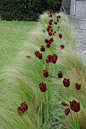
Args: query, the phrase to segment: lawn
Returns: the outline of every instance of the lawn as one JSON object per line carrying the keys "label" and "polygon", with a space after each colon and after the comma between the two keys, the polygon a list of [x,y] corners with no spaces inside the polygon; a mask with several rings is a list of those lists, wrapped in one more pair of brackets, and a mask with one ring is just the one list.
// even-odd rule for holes
{"label": "lawn", "polygon": [[18,53],[21,49],[21,47],[26,40],[27,40],[28,36],[28,32],[31,31],[34,26],[35,26],[36,22],[30,22],[24,21],[26,22],[20,21],[21,22],[17,21],[0,21],[0,64],[1,68],[0,66],[0,71],[5,67],[3,66],[8,65],[15,62],[14,61],[15,55],[16,57]]}
{"label": "lawn", "polygon": [[[85,129],[86,111],[85,112],[86,104],[86,99],[85,101],[86,93],[86,79],[85,66],[80,58],[78,57],[75,46],[75,39],[74,32],[68,18],[65,14],[61,13],[57,13],[53,14],[52,19],[56,22],[56,18],[59,14],[61,17],[57,25],[55,24],[52,25],[52,29],[56,32],[50,37],[47,31],[47,27],[49,23],[50,18],[47,13],[43,13],[40,17],[39,22],[34,22],[12,21],[11,22],[5,21],[0,21],[1,36],[0,40],[1,45],[0,50],[1,55],[0,60],[1,64],[0,91],[1,96],[0,101],[1,106],[0,113],[0,121],[1,129],[21,129],[19,128],[28,129],[67,129]],[[67,110],[68,115],[66,116],[64,112],[66,108],[60,103],[64,102],[69,104],[73,99],[80,103],[80,109],[77,113],[73,110],[70,109],[70,114]],[[28,110],[21,116],[18,114],[17,109],[25,101],[28,106]],[[51,62],[47,63],[46,62],[47,57],[50,53],[51,55],[55,54],[58,56],[57,60],[55,64]],[[51,44],[50,48],[46,47],[45,39],[50,39],[51,37],[55,40]],[[45,92],[42,92],[39,87],[39,83],[45,83],[47,88]],[[70,85],[67,87],[63,85],[63,79],[66,78],[70,80]],[[42,53],[42,59],[38,59],[35,54],[36,50]],[[46,77],[43,77],[43,70],[48,70],[50,76]],[[75,83],[81,84],[81,88],[79,91],[75,87]],[[63,74],[62,78],[58,78],[58,73],[60,70]],[[40,47],[43,45],[45,48],[45,52],[40,51]],[[57,35],[62,34],[62,39]],[[64,45],[64,49],[61,48],[60,45]],[[30,56],[30,58],[26,58],[26,56]],[[45,30],[45,32],[42,31]]]}

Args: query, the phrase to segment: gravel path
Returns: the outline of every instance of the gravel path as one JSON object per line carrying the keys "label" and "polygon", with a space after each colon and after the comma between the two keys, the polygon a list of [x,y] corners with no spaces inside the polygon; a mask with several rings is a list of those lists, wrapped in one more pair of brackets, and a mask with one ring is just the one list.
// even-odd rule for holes
{"label": "gravel path", "polygon": [[86,59],[86,19],[79,19],[69,16],[69,19],[75,31],[76,39],[76,48],[78,53],[81,57],[82,59]]}

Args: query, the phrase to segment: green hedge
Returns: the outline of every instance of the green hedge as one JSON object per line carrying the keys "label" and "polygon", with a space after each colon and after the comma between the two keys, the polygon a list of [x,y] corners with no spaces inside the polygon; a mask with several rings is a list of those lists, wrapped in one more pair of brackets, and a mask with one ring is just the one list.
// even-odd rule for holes
{"label": "green hedge", "polygon": [[20,20],[31,21],[37,21],[38,19],[39,14],[41,14],[44,10],[48,10],[53,8],[54,6],[56,10],[59,10],[59,8],[61,4],[61,0],[42,0],[44,1],[40,0],[0,0],[0,11],[2,19],[5,20],[11,21],[12,20],[17,20],[22,21]]}

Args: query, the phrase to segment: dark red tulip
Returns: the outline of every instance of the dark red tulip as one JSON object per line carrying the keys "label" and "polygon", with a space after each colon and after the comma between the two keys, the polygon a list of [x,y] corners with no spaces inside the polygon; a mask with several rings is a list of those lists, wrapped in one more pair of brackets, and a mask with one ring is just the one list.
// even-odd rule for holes
{"label": "dark red tulip", "polygon": [[48,77],[48,71],[47,70],[43,70],[43,75],[44,77]]}
{"label": "dark red tulip", "polygon": [[75,86],[76,84],[76,89],[79,90],[81,89],[81,84],[76,83]]}
{"label": "dark red tulip", "polygon": [[49,28],[51,28],[50,24],[48,27]]}
{"label": "dark red tulip", "polygon": [[55,7],[52,8],[55,9]]}
{"label": "dark red tulip", "polygon": [[64,49],[64,45],[60,45],[60,48],[63,49]]}
{"label": "dark red tulip", "polygon": [[78,112],[80,109],[80,103],[75,101],[75,100],[71,101],[70,100],[70,104],[71,110],[72,110],[76,112]]}
{"label": "dark red tulip", "polygon": [[52,23],[53,22],[49,21],[49,25],[52,25]]}
{"label": "dark red tulip", "polygon": [[58,34],[59,38],[62,38],[62,34]]}
{"label": "dark red tulip", "polygon": [[59,15],[58,14],[57,19],[59,18],[60,20],[61,16]]}
{"label": "dark red tulip", "polygon": [[57,27],[60,28],[60,26]]}
{"label": "dark red tulip", "polygon": [[45,33],[45,30],[42,31]]}
{"label": "dark red tulip", "polygon": [[36,51],[35,54],[38,58],[39,51]]}
{"label": "dark red tulip", "polygon": [[47,42],[51,44],[51,40],[47,40],[49,41]]}
{"label": "dark red tulip", "polygon": [[53,55],[51,59],[52,63],[56,64],[54,63],[56,63],[56,59]]}
{"label": "dark red tulip", "polygon": [[47,90],[46,87],[46,83],[43,83],[43,82],[39,84],[39,87],[42,92],[45,92]]}
{"label": "dark red tulip", "polygon": [[52,14],[50,14],[49,17],[52,17]]}
{"label": "dark red tulip", "polygon": [[28,108],[28,106],[26,102],[22,103],[21,102],[21,107],[23,107],[23,109],[25,112]]}
{"label": "dark red tulip", "polygon": [[51,29],[51,33],[53,30],[54,29]]}
{"label": "dark red tulip", "polygon": [[50,47],[50,43],[48,42],[46,45],[47,49],[48,48]]}
{"label": "dark red tulip", "polygon": [[56,12],[59,13],[59,11]]}
{"label": "dark red tulip", "polygon": [[45,51],[45,47],[43,46],[42,45],[40,49],[43,53]]}
{"label": "dark red tulip", "polygon": [[56,31],[53,32],[56,33]]}
{"label": "dark red tulip", "polygon": [[56,59],[57,61],[58,57],[56,54],[53,54],[53,57],[57,58]]}
{"label": "dark red tulip", "polygon": [[63,77],[63,74],[60,70],[58,73],[58,77],[61,78]]}
{"label": "dark red tulip", "polygon": [[50,14],[53,13],[53,9],[52,11],[51,9]]}
{"label": "dark red tulip", "polygon": [[29,55],[25,57],[28,59],[32,59],[31,58]]}
{"label": "dark red tulip", "polygon": [[69,87],[70,84],[70,80],[65,78],[64,77],[63,83],[65,87]]}
{"label": "dark red tulip", "polygon": [[53,22],[53,19],[50,19],[51,22]]}
{"label": "dark red tulip", "polygon": [[42,53],[39,53],[38,56],[39,59],[42,59]]}
{"label": "dark red tulip", "polygon": [[52,32],[48,32],[49,36],[53,35],[52,34]]}
{"label": "dark red tulip", "polygon": [[47,57],[49,60],[50,63],[51,61],[52,55],[48,55]]}
{"label": "dark red tulip", "polygon": [[49,14],[49,13],[50,12],[46,13]]}
{"label": "dark red tulip", "polygon": [[65,115],[67,116],[69,114],[70,110],[70,108],[66,108],[68,109],[65,109]]}
{"label": "dark red tulip", "polygon": [[64,102],[62,102],[60,103],[64,106],[68,106],[70,105]]}
{"label": "dark red tulip", "polygon": [[52,42],[55,40],[52,38],[49,40]]}
{"label": "dark red tulip", "polygon": [[57,22],[59,22],[59,19],[57,19]]}
{"label": "dark red tulip", "polygon": [[24,114],[24,110],[23,107],[18,107],[17,110],[19,115],[22,116]]}
{"label": "dark red tulip", "polygon": [[46,44],[48,41],[48,39],[45,39]]}
{"label": "dark red tulip", "polygon": [[54,24],[57,24],[57,22],[54,22]]}
{"label": "dark red tulip", "polygon": [[48,31],[51,29],[48,27],[47,30]]}
{"label": "dark red tulip", "polygon": [[46,59],[46,63],[49,63],[50,62],[49,59]]}

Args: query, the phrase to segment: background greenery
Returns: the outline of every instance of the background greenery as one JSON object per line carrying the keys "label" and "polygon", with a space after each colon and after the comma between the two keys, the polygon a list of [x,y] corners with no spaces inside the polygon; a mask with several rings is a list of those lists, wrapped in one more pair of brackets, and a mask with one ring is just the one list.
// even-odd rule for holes
{"label": "background greenery", "polygon": [[3,20],[12,21],[12,20],[16,20],[21,21],[21,20],[28,21],[37,21],[38,19],[39,14],[42,14],[44,10],[53,9],[51,8],[55,7],[55,10],[59,10],[59,9],[61,5],[61,0],[42,0],[44,1],[40,0],[14,0],[16,1],[12,0],[0,0],[0,13]]}

